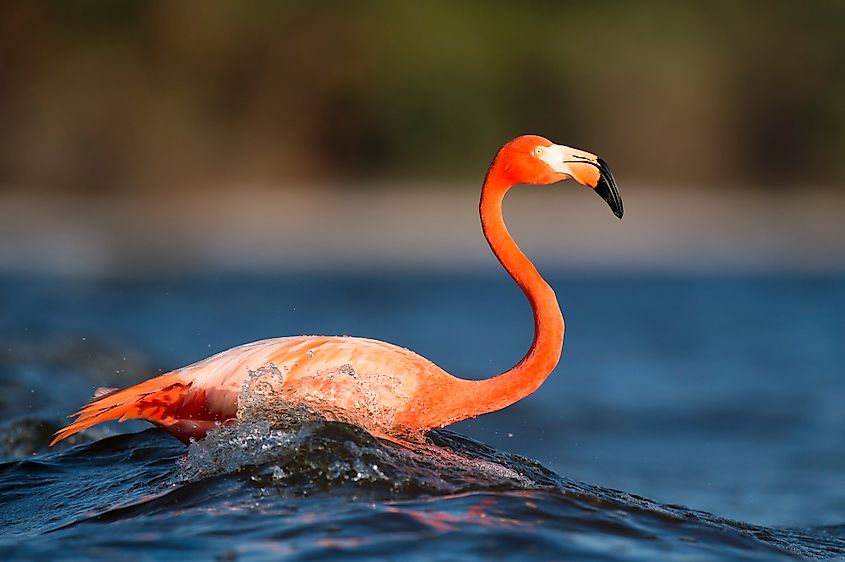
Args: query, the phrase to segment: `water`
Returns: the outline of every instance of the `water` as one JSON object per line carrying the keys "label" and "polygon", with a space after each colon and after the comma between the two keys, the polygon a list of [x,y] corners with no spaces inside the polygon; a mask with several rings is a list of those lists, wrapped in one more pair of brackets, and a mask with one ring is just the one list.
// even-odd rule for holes
{"label": "water", "polygon": [[388,340],[408,346],[462,377],[483,377],[511,366],[530,344],[530,315],[517,290],[496,272],[485,275],[363,275],[229,276],[94,282],[24,278],[0,279],[0,456],[0,559],[221,560],[312,559],[495,560],[776,560],[800,557],[845,560],[845,379],[845,277],[660,277],[561,274],[551,277],[568,321],[563,363],[536,395],[511,408],[433,433],[425,446],[404,447],[378,441],[354,427],[311,420],[296,425],[278,424],[260,412],[187,448],[158,430],[134,422],[101,427],[48,451],[48,435],[98,386],[124,385],[252,339],[303,333],[351,334]]}

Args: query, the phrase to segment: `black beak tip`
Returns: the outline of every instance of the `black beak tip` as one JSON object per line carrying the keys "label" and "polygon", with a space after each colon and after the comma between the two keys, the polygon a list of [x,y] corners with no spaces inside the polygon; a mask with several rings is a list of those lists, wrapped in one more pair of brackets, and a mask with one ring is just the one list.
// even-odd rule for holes
{"label": "black beak tip", "polygon": [[606,201],[614,214],[617,218],[622,219],[624,212],[623,203],[611,171],[604,160],[598,158],[598,166],[600,173],[600,178],[595,188],[596,193]]}
{"label": "black beak tip", "polygon": [[618,206],[611,205],[611,209],[613,213],[617,218],[621,220],[623,217],[624,213],[624,209],[622,204],[621,197],[618,201]]}

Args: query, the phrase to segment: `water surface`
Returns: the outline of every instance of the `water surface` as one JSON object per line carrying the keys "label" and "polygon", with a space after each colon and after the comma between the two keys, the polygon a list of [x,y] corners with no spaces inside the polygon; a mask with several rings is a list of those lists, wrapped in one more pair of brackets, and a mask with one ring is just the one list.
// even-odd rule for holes
{"label": "water surface", "polygon": [[304,333],[347,334],[379,338],[410,347],[457,375],[480,378],[509,368],[530,344],[531,317],[517,289],[498,273],[459,276],[338,274],[94,281],[19,277],[0,279],[0,377],[6,390],[0,398],[0,558],[56,559],[95,555],[112,559],[332,559],[343,553],[353,559],[402,559],[775,560],[796,557],[845,557],[845,412],[845,348],[845,279],[834,277],[656,277],[562,273],[551,277],[568,322],[562,363],[537,394],[510,408],[433,434],[425,452],[379,442],[353,427],[311,421],[298,427],[275,427],[255,418],[187,449],[158,430],[131,423],[101,427],[48,452],[48,434],[99,385],[125,385],[253,339]]}

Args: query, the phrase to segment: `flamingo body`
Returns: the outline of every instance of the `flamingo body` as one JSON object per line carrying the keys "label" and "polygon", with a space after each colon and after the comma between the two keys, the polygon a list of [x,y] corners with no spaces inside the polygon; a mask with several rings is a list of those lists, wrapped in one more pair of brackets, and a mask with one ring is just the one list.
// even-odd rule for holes
{"label": "flamingo body", "polygon": [[[430,361],[407,349],[377,340],[347,337],[305,336],[270,339],[242,345],[131,387],[106,393],[98,391],[94,400],[77,412],[75,421],[57,432],[52,444],[86,428],[110,420],[143,419],[160,426],[184,441],[203,438],[210,429],[235,417],[256,383],[265,397],[284,407],[303,407],[327,419],[359,425],[378,437],[406,437],[505,407],[535,392],[556,366],[561,354],[565,326],[555,294],[509,235],[502,218],[502,199],[513,184],[548,184],[571,178],[595,190],[621,219],[623,207],[612,175],[604,162],[592,154],[551,143],[542,137],[527,135],[510,141],[498,152],[489,169],[482,190],[480,213],[484,234],[497,258],[524,292],[534,313],[535,337],[530,349],[517,365],[502,374],[478,382],[454,377]],[[269,377],[265,370],[274,367]]]}
{"label": "flamingo body", "polygon": [[203,438],[209,429],[237,416],[239,398],[257,370],[272,364],[282,380],[274,380],[274,398],[277,402],[304,406],[330,420],[356,424],[379,436],[397,435],[411,427],[425,430],[444,425],[437,422],[459,414],[448,412],[450,401],[431,401],[423,398],[462,391],[461,383],[472,383],[451,376],[432,362],[407,349],[377,340],[350,337],[300,336],[269,339],[241,345],[127,389],[106,394],[90,403],[77,413],[77,420],[56,435],[59,440],[85,427],[110,419],[149,419],[184,441]]}

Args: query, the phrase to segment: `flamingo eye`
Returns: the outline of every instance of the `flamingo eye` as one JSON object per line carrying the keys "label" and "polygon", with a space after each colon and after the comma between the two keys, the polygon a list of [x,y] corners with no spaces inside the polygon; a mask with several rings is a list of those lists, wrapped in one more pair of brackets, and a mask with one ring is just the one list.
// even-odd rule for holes
{"label": "flamingo eye", "polygon": [[537,146],[533,151],[533,155],[536,157],[540,157],[543,153],[545,148],[541,146]]}

